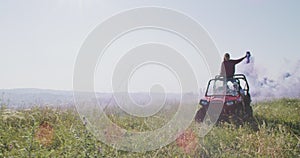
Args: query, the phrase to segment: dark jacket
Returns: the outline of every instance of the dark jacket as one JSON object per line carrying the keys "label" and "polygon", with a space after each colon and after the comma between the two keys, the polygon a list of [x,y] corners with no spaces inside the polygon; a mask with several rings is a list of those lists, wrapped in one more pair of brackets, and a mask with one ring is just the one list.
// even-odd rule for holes
{"label": "dark jacket", "polygon": [[244,57],[241,58],[236,60],[232,60],[224,61],[222,62],[221,71],[220,75],[222,76],[226,76],[228,78],[232,77],[235,73],[235,65],[239,63],[244,59],[246,58]]}

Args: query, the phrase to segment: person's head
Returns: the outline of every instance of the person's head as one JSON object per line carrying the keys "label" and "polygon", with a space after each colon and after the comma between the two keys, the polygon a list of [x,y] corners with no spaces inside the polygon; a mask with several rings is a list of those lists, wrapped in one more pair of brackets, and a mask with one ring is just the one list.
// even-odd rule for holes
{"label": "person's head", "polygon": [[224,61],[226,61],[230,60],[230,54],[229,53],[225,53],[224,57]]}

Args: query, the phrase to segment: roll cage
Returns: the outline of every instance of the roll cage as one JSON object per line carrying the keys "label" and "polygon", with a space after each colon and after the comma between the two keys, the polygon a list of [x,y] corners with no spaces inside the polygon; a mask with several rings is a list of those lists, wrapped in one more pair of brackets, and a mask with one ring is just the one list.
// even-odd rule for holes
{"label": "roll cage", "polygon": [[[244,74],[236,74],[229,78],[222,76],[217,75],[214,79],[209,80],[205,94],[206,97],[213,96],[231,96],[236,94],[234,93],[239,93],[243,92],[246,95],[250,94],[249,93],[249,87],[248,82]],[[220,91],[219,93],[217,92]],[[231,92],[233,93],[228,93]]]}

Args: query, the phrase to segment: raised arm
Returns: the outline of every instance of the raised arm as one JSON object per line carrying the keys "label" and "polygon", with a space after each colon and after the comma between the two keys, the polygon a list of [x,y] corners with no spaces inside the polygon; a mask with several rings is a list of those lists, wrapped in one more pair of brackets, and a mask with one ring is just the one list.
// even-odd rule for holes
{"label": "raised arm", "polygon": [[248,56],[245,56],[241,58],[236,60],[232,60],[232,61],[234,64],[238,64],[239,63],[247,57]]}

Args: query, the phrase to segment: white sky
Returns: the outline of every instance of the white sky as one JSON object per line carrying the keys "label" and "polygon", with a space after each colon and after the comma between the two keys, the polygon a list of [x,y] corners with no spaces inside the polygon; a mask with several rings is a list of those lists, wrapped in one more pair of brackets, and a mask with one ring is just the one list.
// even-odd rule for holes
{"label": "white sky", "polygon": [[[88,0],[50,0],[46,1],[34,0],[28,0],[24,1],[20,0],[0,0],[0,88],[40,88],[49,89],[72,90],[73,71],[76,58],[79,49],[86,36],[99,24],[112,15],[124,10],[137,7],[148,6],[155,6],[171,8],[182,12],[197,20],[210,34],[220,51],[221,56],[228,51],[231,53],[232,58],[241,57],[246,50],[251,50],[255,59],[256,64],[265,69],[264,74],[270,76],[274,77],[287,66],[286,62],[294,62],[300,59],[300,47],[299,43],[300,39],[300,14],[299,7],[300,1],[294,0],[287,1],[271,0],[250,0],[240,1],[236,0],[220,1],[203,1],[195,0],[191,1],[173,0],[132,0],[122,1],[104,0],[100,1]],[[105,71],[96,73],[95,79],[99,82],[95,82],[98,91],[109,91],[110,87],[108,83],[109,79],[102,79],[101,74],[110,73],[110,65],[103,63]],[[134,84],[132,88],[136,90],[144,90],[150,87],[152,82],[158,82],[153,80],[142,80],[143,73],[139,72],[132,82]],[[166,73],[164,69],[155,73],[148,67],[143,70],[148,71],[150,76],[155,77],[164,74],[168,79],[173,75]],[[177,81],[173,80],[166,84],[170,91],[176,91],[177,89],[172,89],[173,85]],[[201,86],[206,84],[206,79],[200,79],[199,83]],[[197,75],[208,73],[200,69]],[[193,56],[186,55],[189,60],[193,60]]]}

